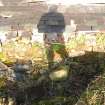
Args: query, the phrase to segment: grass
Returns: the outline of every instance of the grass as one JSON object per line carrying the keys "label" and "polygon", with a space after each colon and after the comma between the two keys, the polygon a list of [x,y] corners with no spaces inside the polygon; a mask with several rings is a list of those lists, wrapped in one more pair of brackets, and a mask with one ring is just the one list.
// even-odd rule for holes
{"label": "grass", "polygon": [[[38,43],[33,43],[31,49],[29,44],[25,44],[20,42],[19,43],[17,46],[14,42],[10,42],[4,45],[3,46],[3,52],[0,52],[0,57],[1,61],[11,62],[11,61],[16,59],[19,58],[20,55],[20,59],[39,59],[39,58],[43,60],[44,59],[46,59],[44,46],[42,44]],[[76,37],[75,37],[69,40],[65,45],[68,52],[72,51],[70,50],[74,50],[78,51],[81,50],[86,50],[88,46],[84,43],[86,43],[86,35],[81,35]],[[104,32],[102,35],[102,33],[98,33],[96,36],[96,46],[93,47],[97,47],[104,48],[105,46],[105,36]],[[59,49],[59,47],[56,43],[54,46],[55,50]]]}

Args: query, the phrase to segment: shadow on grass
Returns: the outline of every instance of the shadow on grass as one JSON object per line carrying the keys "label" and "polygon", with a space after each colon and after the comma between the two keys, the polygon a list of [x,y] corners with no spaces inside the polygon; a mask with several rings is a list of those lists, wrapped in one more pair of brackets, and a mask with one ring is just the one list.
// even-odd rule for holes
{"label": "shadow on grass", "polygon": [[[14,98],[16,103],[18,103],[15,105],[76,105],[74,104],[81,105],[102,105],[103,103],[102,104],[103,101],[99,103],[101,104],[89,104],[86,94],[88,87],[92,85],[94,80],[95,82],[96,87],[93,85],[92,89],[94,90],[101,89],[101,87],[104,92],[105,83],[104,82],[104,78],[97,82],[97,78],[98,78],[104,74],[105,62],[105,53],[103,52],[86,52],[85,55],[84,55],[73,57],[68,58],[68,59],[65,64],[62,64],[57,68],[53,70],[44,72],[42,74],[39,70],[39,72],[34,74],[34,76],[30,76],[34,78],[28,79],[27,77],[26,81],[22,81],[18,83],[16,82],[15,81],[16,84],[9,82],[7,88],[8,92],[8,96]],[[85,98],[83,99],[84,101],[80,103],[81,97]],[[88,93],[89,96],[92,93]],[[64,76],[64,78],[60,78],[63,76]],[[19,88],[19,84],[21,85]],[[103,100],[103,96],[102,99]]]}
{"label": "shadow on grass", "polygon": [[[42,82],[41,80],[40,87],[40,88],[38,87],[35,92],[35,88],[33,88],[33,89],[30,93],[34,94],[33,96],[37,98],[34,101],[34,105],[68,105],[75,105],[77,103],[88,87],[92,82],[94,80],[99,76],[104,73],[105,61],[105,53],[97,52],[86,52],[85,55],[73,57],[69,58],[67,62],[69,68],[68,71],[69,71],[68,74],[69,74],[67,78],[59,80],[52,80],[46,76]],[[85,105],[86,103],[85,104],[81,103],[80,105]],[[42,89],[43,91],[41,95],[41,93]],[[48,74],[52,73],[52,71]],[[56,68],[55,72],[57,70]]]}

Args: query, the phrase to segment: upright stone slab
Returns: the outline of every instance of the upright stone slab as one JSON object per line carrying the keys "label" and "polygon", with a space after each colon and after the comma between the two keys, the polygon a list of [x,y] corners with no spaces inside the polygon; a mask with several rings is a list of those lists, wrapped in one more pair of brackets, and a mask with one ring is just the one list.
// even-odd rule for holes
{"label": "upright stone slab", "polygon": [[62,33],[65,29],[65,24],[64,17],[61,13],[53,12],[49,12],[45,14],[44,14],[41,18],[38,25],[38,31],[41,33],[52,33],[53,32],[58,33]]}

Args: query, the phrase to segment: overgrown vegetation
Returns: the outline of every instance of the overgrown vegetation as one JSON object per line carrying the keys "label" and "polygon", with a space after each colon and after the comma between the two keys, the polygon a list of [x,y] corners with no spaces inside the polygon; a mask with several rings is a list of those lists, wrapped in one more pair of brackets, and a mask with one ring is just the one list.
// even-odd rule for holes
{"label": "overgrown vegetation", "polygon": [[[25,95],[27,95],[27,99],[30,104],[28,105],[104,105],[105,103],[105,53],[100,51],[96,52],[94,51],[86,52],[86,50],[84,55],[79,55],[75,57],[69,57],[65,63],[66,64],[61,64],[59,67],[52,71],[49,71],[45,68],[47,67],[47,63],[45,62],[37,62],[35,61],[33,65],[34,66],[34,70],[30,76],[32,76],[26,82],[24,81],[23,85],[25,85],[22,88],[18,87],[16,87],[17,91],[19,91],[19,89],[24,90],[22,96],[19,97],[25,97]],[[85,36],[80,36],[78,37],[70,40],[70,42],[66,45],[68,52],[72,49],[76,49],[79,48],[78,46],[82,45],[87,48],[85,45]],[[59,70],[67,70],[68,76],[63,79],[52,79],[50,75]],[[100,34],[96,36],[96,46],[100,46],[104,47],[104,43],[105,37],[104,39],[104,34]],[[0,80],[1,82],[0,87],[5,86],[5,81],[1,79]],[[40,46],[36,44],[33,48],[40,47]],[[28,87],[24,87],[27,84],[31,86]],[[58,72],[58,76],[59,74],[61,72]],[[78,51],[80,50],[82,49],[78,49]],[[15,85],[12,86],[16,86],[16,83]],[[19,87],[21,85],[20,83]]]}

